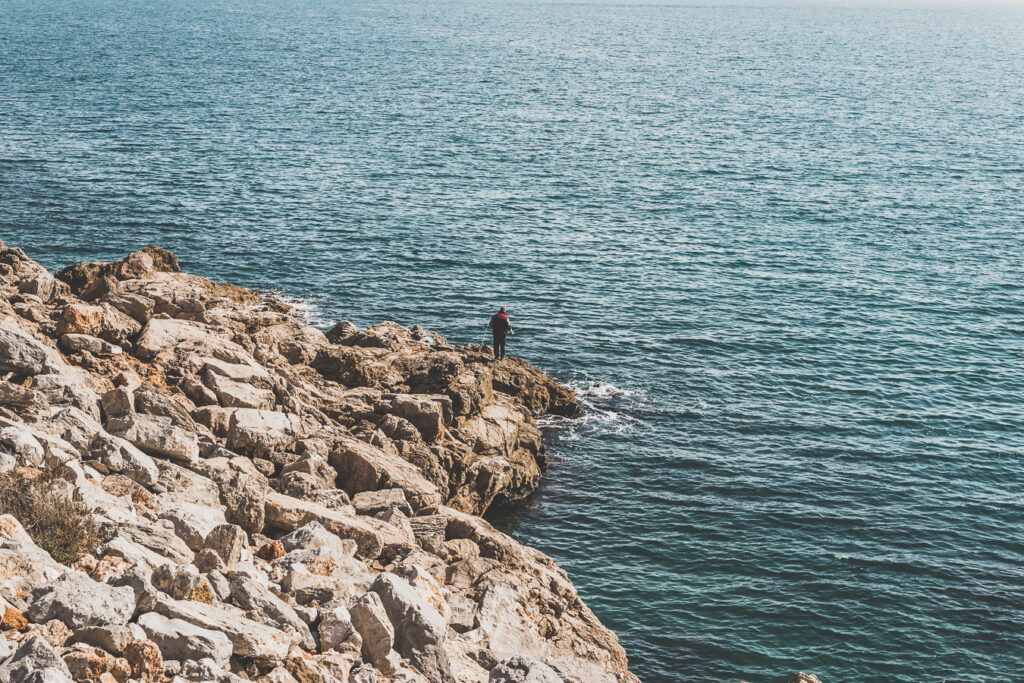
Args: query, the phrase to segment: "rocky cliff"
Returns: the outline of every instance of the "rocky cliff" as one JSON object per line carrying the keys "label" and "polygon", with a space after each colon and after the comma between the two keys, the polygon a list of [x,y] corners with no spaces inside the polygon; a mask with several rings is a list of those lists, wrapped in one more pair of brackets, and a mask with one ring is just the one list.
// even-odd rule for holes
{"label": "rocky cliff", "polygon": [[130,254],[120,262],[75,264],[52,275],[19,250],[0,244],[0,470],[2,474],[0,542],[0,681],[140,680],[316,682],[353,681],[635,681],[615,636],[600,624],[554,561],[498,532],[479,516],[494,502],[520,499],[536,487],[544,467],[544,448],[533,416],[576,413],[574,395],[520,359],[492,362],[483,346],[452,346],[438,335],[385,322],[363,331],[344,321],[324,335],[277,298],[181,272],[175,255],[155,247]]}

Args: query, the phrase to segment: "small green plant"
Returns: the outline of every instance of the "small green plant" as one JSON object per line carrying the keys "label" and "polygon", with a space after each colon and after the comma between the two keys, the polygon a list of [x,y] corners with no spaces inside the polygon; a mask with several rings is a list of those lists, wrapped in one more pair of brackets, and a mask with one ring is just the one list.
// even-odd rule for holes
{"label": "small green plant", "polygon": [[39,547],[47,551],[58,562],[69,565],[99,546],[98,528],[90,510],[79,502],[71,500],[57,488],[57,480],[45,474],[35,476],[16,471],[0,474],[0,514],[10,514],[18,520]]}

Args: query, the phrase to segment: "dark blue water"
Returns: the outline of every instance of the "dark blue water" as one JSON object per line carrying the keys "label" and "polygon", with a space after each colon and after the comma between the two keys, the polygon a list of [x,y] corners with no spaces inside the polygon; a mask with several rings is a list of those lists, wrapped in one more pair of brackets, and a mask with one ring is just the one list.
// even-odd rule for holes
{"label": "dark blue water", "polygon": [[263,1],[73,2],[0,2],[0,236],[52,267],[159,243],[178,252],[185,268],[216,278],[310,299],[322,320],[419,322],[460,342],[481,341],[491,309],[506,304],[518,331],[509,348],[586,391],[587,418],[549,432],[553,460],[546,486],[527,508],[496,521],[559,560],[602,620],[619,634],[635,672],[646,681],[777,681],[802,668],[828,681],[1012,681],[1024,676],[1024,19],[1017,11],[691,7],[673,4]]}

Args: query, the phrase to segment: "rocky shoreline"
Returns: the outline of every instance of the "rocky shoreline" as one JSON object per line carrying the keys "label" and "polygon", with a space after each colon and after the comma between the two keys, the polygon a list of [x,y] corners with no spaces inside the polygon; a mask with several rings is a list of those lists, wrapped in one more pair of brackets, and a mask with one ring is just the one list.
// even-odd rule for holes
{"label": "rocky shoreline", "polygon": [[153,246],[113,263],[84,263],[51,274],[20,250],[0,244],[0,468],[4,489],[0,518],[0,681],[262,681],[284,683],[400,681],[595,682],[636,681],[620,644],[583,603],[566,575],[551,559],[495,530],[480,517],[494,503],[521,499],[537,486],[546,462],[535,416],[578,412],[574,394],[518,358],[494,363],[482,345],[456,346],[425,330],[384,323],[363,330],[343,321],[324,335],[278,298],[181,272],[175,255]]}

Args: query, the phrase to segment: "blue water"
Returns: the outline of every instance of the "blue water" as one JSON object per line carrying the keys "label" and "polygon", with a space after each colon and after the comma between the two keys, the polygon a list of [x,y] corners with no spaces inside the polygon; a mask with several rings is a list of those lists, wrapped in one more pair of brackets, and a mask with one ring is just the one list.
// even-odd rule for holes
{"label": "blue water", "polygon": [[543,490],[523,509],[501,512],[494,521],[556,558],[606,625],[618,632],[635,672],[646,681],[781,681],[798,669],[814,671],[827,682],[1024,681],[1024,15],[1019,11],[776,8],[557,2],[78,1],[0,0],[0,235],[52,268],[157,243],[176,251],[187,269],[221,280],[279,290],[310,301],[321,325],[344,317],[364,326],[383,319],[423,324],[460,343],[481,341],[492,309],[507,305],[517,332],[509,348],[583,390],[588,414],[575,424],[550,423],[551,467]]}

